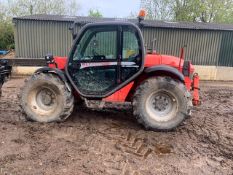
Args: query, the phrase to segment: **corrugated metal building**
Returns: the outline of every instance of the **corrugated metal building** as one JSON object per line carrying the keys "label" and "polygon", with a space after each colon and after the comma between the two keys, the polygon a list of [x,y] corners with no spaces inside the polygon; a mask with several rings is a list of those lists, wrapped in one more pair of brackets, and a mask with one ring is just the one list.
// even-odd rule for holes
{"label": "corrugated metal building", "polygon": [[[192,60],[193,64],[199,65],[233,66],[233,25],[211,24],[204,23],[170,22],[146,20],[142,23],[144,24],[143,33],[146,45],[148,47],[152,46],[152,41],[156,38],[156,50],[160,53],[179,56],[180,48],[185,45],[187,45],[186,50],[186,54],[185,56],[187,60]],[[70,25],[75,21],[78,22],[77,31],[78,31],[84,23],[117,20],[126,20],[124,19],[102,18],[79,17],[54,15],[33,15],[31,16],[27,16],[14,18],[13,21],[15,25],[15,31],[16,57],[29,58],[43,58],[46,53],[53,53],[54,55],[67,56],[72,43],[72,36],[69,30]],[[128,20],[136,24],[137,20]]]}

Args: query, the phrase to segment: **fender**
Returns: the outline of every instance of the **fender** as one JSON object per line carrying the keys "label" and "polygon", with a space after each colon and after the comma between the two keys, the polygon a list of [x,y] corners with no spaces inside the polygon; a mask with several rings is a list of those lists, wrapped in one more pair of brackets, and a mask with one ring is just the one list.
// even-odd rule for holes
{"label": "fender", "polygon": [[41,68],[35,71],[35,74],[44,73],[49,73],[56,74],[65,84],[68,90],[71,92],[71,87],[70,89],[69,83],[64,73],[64,72],[59,69],[55,68],[44,67],[42,68]]}
{"label": "fender", "polygon": [[175,68],[165,65],[160,65],[158,66],[154,66],[146,68],[145,68],[144,72],[148,74],[152,73],[153,71],[153,73],[158,72],[162,72],[160,71],[165,72],[175,75],[180,80],[183,82],[185,81],[184,75]]}

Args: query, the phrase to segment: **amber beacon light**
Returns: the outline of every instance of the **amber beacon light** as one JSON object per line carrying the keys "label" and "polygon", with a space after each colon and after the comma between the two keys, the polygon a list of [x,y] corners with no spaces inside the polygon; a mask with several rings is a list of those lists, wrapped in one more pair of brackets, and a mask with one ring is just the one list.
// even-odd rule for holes
{"label": "amber beacon light", "polygon": [[146,11],[144,10],[140,10],[138,17],[139,23],[144,20],[146,15]]}
{"label": "amber beacon light", "polygon": [[142,9],[143,10],[140,10],[138,17],[143,18],[145,18],[146,14],[146,11]]}

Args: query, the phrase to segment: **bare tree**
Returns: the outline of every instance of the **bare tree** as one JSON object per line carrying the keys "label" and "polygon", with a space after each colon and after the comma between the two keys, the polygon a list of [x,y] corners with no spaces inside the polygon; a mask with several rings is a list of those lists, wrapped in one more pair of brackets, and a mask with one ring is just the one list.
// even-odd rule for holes
{"label": "bare tree", "polygon": [[78,10],[80,7],[76,2],[75,0],[8,0],[7,3],[8,11],[8,15],[13,16],[33,15],[34,14],[49,14],[70,15],[77,15]]}
{"label": "bare tree", "polygon": [[142,0],[141,3],[141,8],[146,9],[147,11],[147,17],[145,18],[149,19],[166,20],[172,19],[172,9],[173,1],[171,0]]}
{"label": "bare tree", "polygon": [[203,22],[232,23],[233,23],[233,0],[141,0],[141,7],[146,9],[148,14],[147,17],[149,19],[169,20],[178,21],[182,21]]}

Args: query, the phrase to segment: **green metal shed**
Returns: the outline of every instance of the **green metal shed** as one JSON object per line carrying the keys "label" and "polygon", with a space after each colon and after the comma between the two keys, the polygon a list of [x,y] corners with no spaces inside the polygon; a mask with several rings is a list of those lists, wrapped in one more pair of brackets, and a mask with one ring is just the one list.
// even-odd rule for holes
{"label": "green metal shed", "polygon": [[[196,65],[233,66],[233,25],[220,24],[200,23],[176,22],[157,21],[151,20],[146,20],[143,22],[144,26],[142,30],[146,45],[148,48],[152,46],[152,41],[156,38],[156,49],[159,53],[179,56],[180,48],[185,45],[187,45],[186,50],[185,59],[190,60]],[[69,26],[75,21],[78,22],[76,30],[77,32],[85,23],[118,20],[129,21],[136,23],[136,19],[126,20],[128,19],[102,18],[80,17],[72,16],[50,15],[42,15],[36,15],[13,18],[13,22],[15,26],[15,39],[16,57],[25,58],[43,58],[45,54],[50,53],[61,56],[67,56],[72,43],[72,36],[69,30]]]}

